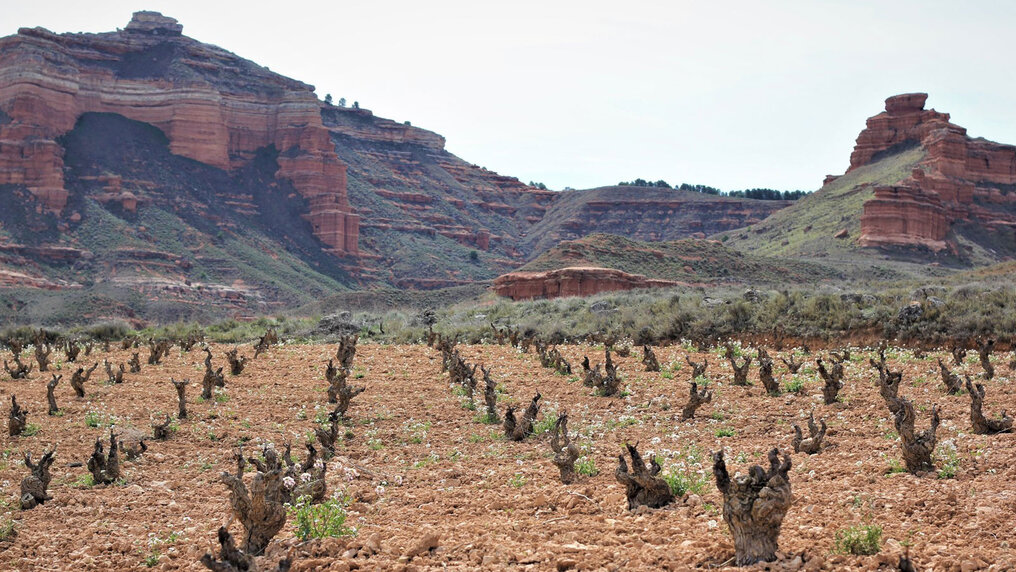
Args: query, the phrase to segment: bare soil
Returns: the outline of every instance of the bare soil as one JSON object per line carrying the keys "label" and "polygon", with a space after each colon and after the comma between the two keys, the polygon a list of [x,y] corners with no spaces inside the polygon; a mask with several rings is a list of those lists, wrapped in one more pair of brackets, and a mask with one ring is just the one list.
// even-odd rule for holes
{"label": "bare soil", "polygon": [[[640,350],[617,360],[626,396],[601,398],[581,384],[579,362],[587,354],[593,364],[603,361],[602,347],[561,346],[578,374],[566,377],[540,367],[537,356],[498,346],[463,346],[460,351],[469,362],[487,364],[501,389],[500,414],[509,403],[524,407],[538,390],[543,396],[540,420],[567,409],[571,434],[600,471],[563,486],[545,432],[518,443],[505,440],[499,426],[481,423],[482,394],[477,396],[477,411],[466,409],[440,369],[440,353],[425,346],[359,345],[350,382],[368,388],[350,405],[347,433],[328,466],[328,493],[341,489],[353,497],[348,523],[358,528],[356,537],[298,543],[290,522],[274,540],[260,563],[267,568],[289,553],[295,558],[294,570],[487,569],[515,568],[541,570],[724,569],[732,562],[735,548],[720,511],[723,501],[712,479],[710,452],[724,447],[731,474],[763,461],[772,446],[791,452],[792,422],[803,426],[811,410],[829,424],[828,447],[817,455],[793,454],[790,476],[794,501],[783,524],[776,570],[869,570],[894,567],[907,544],[918,570],[1012,570],[1016,564],[1016,443],[1012,434],[981,436],[970,432],[969,395],[947,396],[934,358],[949,356],[944,350],[916,360],[909,351],[889,351],[891,367],[905,371],[900,393],[915,402],[918,431],[928,427],[932,404],[942,407],[936,468],[942,467],[954,446],[955,478],[888,472],[892,462],[901,463],[899,441],[867,360],[871,351],[853,350],[839,404],[824,406],[812,354],[798,376],[806,381],[803,394],[765,395],[753,364],[749,387],[731,386],[732,372],[716,351],[690,354],[695,362],[707,357],[713,397],[688,423],[677,420],[688,393],[687,350],[677,346],[656,349],[663,373],[643,373]],[[216,548],[216,529],[229,520],[228,494],[218,475],[235,467],[232,456],[238,443],[252,456],[260,442],[291,443],[299,456],[320,412],[327,411],[324,370],[335,346],[292,345],[273,348],[228,381],[220,397],[199,403],[204,354],[197,349],[183,355],[175,346],[163,363],[126,376],[123,385],[106,385],[102,376],[92,376],[83,399],[76,399],[67,381],[74,365],[63,363],[56,395],[62,416],[46,416],[46,384],[51,375],[33,372],[28,380],[0,380],[0,402],[8,403],[13,392],[40,430],[31,437],[4,437],[0,465],[0,511],[16,521],[16,536],[0,544],[0,569],[57,570],[201,569],[199,556]],[[67,465],[86,462],[96,438],[108,438],[109,427],[86,427],[89,410],[124,434],[151,433],[151,422],[176,413],[177,395],[169,377],[191,379],[187,394],[189,416],[167,442],[148,441],[148,450],[136,461],[120,460],[126,482],[91,488],[80,483],[88,469]],[[637,443],[644,456],[657,455],[666,472],[682,471],[705,480],[701,494],[689,494],[664,509],[627,511],[624,487],[613,478],[624,443]],[[28,512],[16,510],[25,450],[37,458],[54,445],[58,449],[50,492],[54,499]],[[881,553],[869,557],[835,553],[835,532],[860,523],[883,527]],[[985,415],[1016,409],[1009,354],[998,353],[995,379],[986,382]],[[131,354],[119,350],[80,357],[80,363],[126,362]],[[215,366],[224,365],[227,346],[214,346]],[[774,374],[785,384],[792,378],[778,359]],[[959,371],[981,372],[974,353]]]}

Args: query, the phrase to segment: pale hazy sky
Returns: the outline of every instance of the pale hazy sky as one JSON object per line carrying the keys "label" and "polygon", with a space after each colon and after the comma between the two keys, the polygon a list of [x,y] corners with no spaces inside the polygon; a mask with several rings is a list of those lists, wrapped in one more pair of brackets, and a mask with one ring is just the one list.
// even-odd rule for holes
{"label": "pale hazy sky", "polygon": [[1016,144],[1013,59],[1016,1],[893,1],[889,0],[797,1],[516,1],[506,2],[418,0],[241,2],[144,0],[0,1],[0,36],[15,33],[19,26],[41,26],[56,32],[101,32],[125,26],[134,10],[157,10],[182,22],[185,35],[222,47],[276,71],[316,86],[318,94],[357,100],[378,115],[435,131],[447,137],[447,148],[463,159],[527,181],[543,181],[552,188],[600,186],[638,177],[714,185],[726,190],[750,187],[815,190],[826,173],[842,174],[865,118],[881,111],[887,95],[912,91],[930,92],[929,106],[948,113],[972,135]]}

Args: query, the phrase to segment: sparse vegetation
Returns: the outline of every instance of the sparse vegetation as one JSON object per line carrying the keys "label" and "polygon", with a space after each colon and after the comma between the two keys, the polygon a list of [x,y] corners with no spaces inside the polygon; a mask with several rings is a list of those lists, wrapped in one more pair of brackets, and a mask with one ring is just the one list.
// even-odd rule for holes
{"label": "sparse vegetation", "polygon": [[883,531],[880,526],[871,524],[853,526],[836,531],[835,538],[834,551],[842,554],[863,555],[870,555],[877,554],[881,549],[881,540]]}

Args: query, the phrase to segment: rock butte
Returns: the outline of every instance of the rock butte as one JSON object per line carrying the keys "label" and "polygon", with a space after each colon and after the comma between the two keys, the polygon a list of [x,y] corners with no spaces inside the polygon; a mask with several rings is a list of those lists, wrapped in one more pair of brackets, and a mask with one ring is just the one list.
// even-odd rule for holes
{"label": "rock butte", "polygon": [[677,286],[678,282],[654,279],[649,279],[642,275],[631,274],[615,269],[591,267],[569,267],[543,272],[516,272],[503,275],[495,279],[493,288],[498,295],[508,297],[514,300],[525,300],[539,298],[552,298],[572,296],[589,296],[597,293],[645,288]]}
{"label": "rock butte", "polygon": [[868,119],[866,127],[858,136],[848,172],[898,150],[919,145],[925,149],[926,156],[908,178],[893,186],[877,187],[873,198],[865,202],[859,241],[860,246],[920,246],[936,251],[956,248],[947,239],[952,223],[975,222],[989,231],[1016,229],[1016,217],[998,206],[1016,204],[1016,193],[1010,193],[1016,183],[1016,147],[968,137],[965,129],[949,122],[949,114],[924,109],[927,93],[910,93],[887,98],[884,112]]}
{"label": "rock butte", "polygon": [[155,12],[137,12],[124,31],[98,34],[56,34],[40,28],[19,30],[17,35],[0,39],[0,183],[25,184],[45,209],[60,215],[68,201],[63,176],[62,148],[56,139],[73,128],[80,115],[89,112],[115,113],[156,126],[167,135],[173,153],[224,169],[236,168],[250,160],[257,149],[273,146],[280,151],[278,176],[289,180],[308,204],[307,218],[316,236],[336,254],[357,255],[359,216],[349,207],[346,191],[346,166],[337,157],[321,116],[321,106],[311,86],[273,73],[221,49],[182,36],[182,25]]}

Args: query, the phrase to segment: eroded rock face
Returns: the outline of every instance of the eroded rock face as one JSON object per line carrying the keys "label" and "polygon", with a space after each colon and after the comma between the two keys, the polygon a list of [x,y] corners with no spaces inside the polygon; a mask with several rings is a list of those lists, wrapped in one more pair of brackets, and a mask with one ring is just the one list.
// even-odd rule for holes
{"label": "eroded rock face", "polygon": [[570,267],[544,272],[515,272],[500,276],[494,282],[494,289],[497,294],[516,300],[524,300],[538,298],[553,298],[571,296],[590,296],[596,293],[643,288],[676,286],[677,282],[653,279],[649,279],[644,276],[631,274],[615,269],[587,267]]}
{"label": "eroded rock face", "polygon": [[940,251],[948,247],[946,238],[953,223],[960,222],[976,222],[989,232],[1016,229],[1016,216],[1010,214],[1013,208],[1000,206],[1016,203],[1016,193],[1011,192],[1016,184],[1016,147],[968,137],[965,129],[950,122],[949,114],[924,109],[927,93],[894,95],[886,100],[886,111],[867,120],[867,128],[858,136],[848,172],[904,147],[921,145],[927,153],[920,167],[897,186],[875,188],[875,197],[864,204],[859,243],[863,246],[918,246]]}
{"label": "eroded rock face", "polygon": [[[271,145],[280,151],[278,177],[288,179],[310,205],[306,216],[316,236],[336,254],[357,254],[359,218],[348,205],[344,165],[335,154],[328,130],[322,125],[321,108],[312,86],[275,74],[219,48],[182,36],[182,25],[155,12],[138,12],[123,31],[98,34],[56,34],[40,28],[19,30],[17,35],[0,39],[0,182],[26,185],[45,210],[61,214],[69,197],[63,181],[63,150],[55,139],[71,130],[81,115],[90,112],[114,113],[159,127],[167,136],[173,153],[224,169],[236,168],[251,160],[257,150]],[[130,197],[117,197],[128,209],[132,204]]]}
{"label": "eroded rock face", "polygon": [[945,239],[949,229],[945,208],[934,193],[925,193],[920,188],[908,186],[884,186],[875,188],[875,197],[864,204],[864,213],[861,218],[862,232],[859,242],[862,246],[874,246],[887,245],[910,246],[920,245],[936,252],[946,249],[947,245]]}

